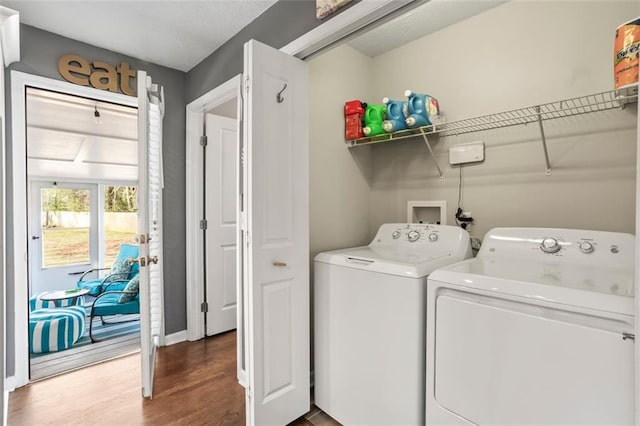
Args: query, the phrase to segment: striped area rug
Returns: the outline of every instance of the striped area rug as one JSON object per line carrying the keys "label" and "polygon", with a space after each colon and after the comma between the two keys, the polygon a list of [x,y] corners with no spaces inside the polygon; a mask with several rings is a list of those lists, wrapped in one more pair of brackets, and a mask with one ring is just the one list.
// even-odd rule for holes
{"label": "striped area rug", "polygon": [[[40,354],[30,354],[30,380],[37,380],[77,369],[138,351],[140,347],[140,328],[139,315],[125,315],[115,319],[111,318],[112,323],[102,325],[99,317],[94,319],[93,336],[101,341],[92,344],[89,335],[88,316],[85,334],[71,348],[62,351]],[[122,322],[126,320],[134,320],[136,321]]]}

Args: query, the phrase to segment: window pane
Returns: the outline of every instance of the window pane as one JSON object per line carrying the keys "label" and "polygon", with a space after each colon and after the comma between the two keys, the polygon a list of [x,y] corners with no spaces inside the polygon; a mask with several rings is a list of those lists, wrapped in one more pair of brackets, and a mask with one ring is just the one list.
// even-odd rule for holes
{"label": "window pane", "polygon": [[106,249],[105,263],[102,267],[110,267],[116,258],[120,245],[124,243],[129,243],[136,244],[135,239],[138,227],[137,214],[137,187],[127,186],[106,186],[104,194],[105,206],[104,222],[105,226],[105,241]]}
{"label": "window pane", "polygon": [[81,189],[65,189],[43,188],[41,192],[42,205],[41,214],[43,249],[43,268],[73,265],[90,263],[90,254],[89,231],[90,222],[89,209],[89,190]]}

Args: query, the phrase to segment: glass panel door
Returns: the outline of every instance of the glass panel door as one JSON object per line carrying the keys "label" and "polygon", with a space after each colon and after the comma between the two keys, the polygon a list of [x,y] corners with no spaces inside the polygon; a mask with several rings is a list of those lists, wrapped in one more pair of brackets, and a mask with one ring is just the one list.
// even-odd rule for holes
{"label": "glass panel door", "polygon": [[98,251],[98,236],[97,185],[60,183],[52,182],[33,182],[32,187],[30,217],[31,229],[29,242],[30,284],[31,294],[47,291],[69,289],[73,288],[81,273],[97,265]]}
{"label": "glass panel door", "polygon": [[104,186],[104,251],[105,249],[102,267],[107,267],[111,266],[117,255],[121,244],[125,243],[132,244],[137,244],[135,239],[138,231],[137,200],[137,186]]}

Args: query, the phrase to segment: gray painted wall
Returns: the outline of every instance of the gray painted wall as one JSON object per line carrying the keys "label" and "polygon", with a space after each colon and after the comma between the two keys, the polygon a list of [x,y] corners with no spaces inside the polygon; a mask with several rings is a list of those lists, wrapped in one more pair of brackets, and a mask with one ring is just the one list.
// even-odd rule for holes
{"label": "gray painted wall", "polygon": [[[90,61],[99,60],[114,64],[124,61],[130,63],[133,68],[147,71],[154,81],[165,87],[166,110],[163,126],[164,144],[163,148],[165,184],[163,206],[164,231],[165,323],[166,334],[170,334],[186,329],[186,307],[185,230],[186,226],[185,211],[185,113],[186,73],[164,67],[93,46],[25,25],[21,25],[21,61],[12,65],[6,73],[7,109],[7,134],[11,135],[10,84],[10,70],[16,70],[35,75],[62,80],[57,71],[57,61],[60,56],[70,53],[79,54]],[[26,283],[14,283],[12,269],[7,269],[7,376],[13,375],[14,371],[13,349],[14,345],[14,285],[26,285]],[[25,237],[13,235],[13,217],[9,207],[7,213],[7,241]],[[7,161],[7,199],[12,199],[11,183],[12,165]],[[13,254],[8,246],[7,255],[7,264],[11,265],[13,261]],[[7,158],[11,158],[11,141],[8,137],[7,146]]]}
{"label": "gray painted wall", "polygon": [[301,36],[326,21],[317,19],[315,15],[315,0],[280,0],[208,57],[187,73],[187,104],[243,71],[243,45],[252,38],[256,40],[278,49]]}

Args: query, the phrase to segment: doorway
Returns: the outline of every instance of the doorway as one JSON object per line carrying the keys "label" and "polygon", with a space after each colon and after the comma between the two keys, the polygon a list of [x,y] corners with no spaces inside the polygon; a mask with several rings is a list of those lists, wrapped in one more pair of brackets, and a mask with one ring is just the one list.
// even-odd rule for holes
{"label": "doorway", "polygon": [[[29,275],[28,279],[30,380],[37,380],[140,350],[140,329],[139,314],[120,315],[107,320],[91,315],[91,307],[102,292],[119,289],[125,285],[111,281],[130,277],[110,274],[117,263],[121,247],[136,246],[137,222],[137,112],[135,108],[29,87],[26,91],[26,141],[27,177],[29,184],[28,223]],[[58,318],[64,312],[50,309],[63,307],[71,301],[82,307],[84,318],[73,324],[73,332],[62,345],[59,328],[64,324],[70,329],[72,324]],[[76,297],[80,283],[97,282],[96,291]],[[54,345],[42,343],[55,337],[54,328],[57,324],[58,343]],[[47,300],[62,291],[60,298]]]}
{"label": "doorway", "polygon": [[[8,254],[10,281],[24,284],[7,287],[7,309],[15,311],[15,315],[7,318],[8,341],[14,350],[7,354],[7,363],[16,366],[13,375],[9,377],[7,386],[8,390],[28,384],[30,368],[29,353],[29,306],[26,302],[32,294],[29,255],[33,252],[30,246],[33,223],[29,218],[32,202],[32,182],[48,182],[50,186],[85,185],[97,188],[96,194],[108,187],[119,186],[135,187],[137,183],[137,98],[77,86],[64,82],[13,71],[11,75],[12,107],[12,165],[9,172],[12,177],[12,195],[8,220],[13,224],[11,234],[12,249]],[[130,116],[131,126],[114,126],[116,132],[109,140],[109,152],[95,151],[97,141],[105,138],[101,131],[88,127],[98,125],[108,128],[114,124],[112,120],[117,115]],[[95,259],[105,259],[104,242],[98,231],[98,249],[90,250],[89,265],[98,267]],[[47,106],[31,127],[27,126],[27,114],[31,109],[38,110],[32,101]],[[76,277],[67,275],[64,283],[59,283],[70,291],[75,285]],[[43,142],[29,147],[29,159],[27,155],[27,139]],[[104,208],[104,201],[101,196],[96,196],[99,209]],[[83,111],[82,119],[73,119],[73,112]],[[134,155],[128,155],[124,145],[132,145]],[[125,137],[130,128],[134,130],[133,137]],[[119,155],[127,161],[112,160]],[[105,222],[99,221],[98,230]],[[79,234],[86,232],[76,228]],[[139,337],[136,343],[139,348]]]}
{"label": "doorway", "polygon": [[188,340],[195,340],[237,328],[238,373],[239,381],[244,385],[244,355],[242,329],[243,314],[242,309],[242,288],[237,287],[237,279],[242,272],[236,241],[242,236],[236,220],[241,201],[237,189],[241,187],[238,174],[241,130],[240,74],[187,106],[187,140],[201,140],[200,145],[190,144],[187,150],[187,168],[189,176],[200,176],[187,193],[187,259],[207,259],[203,262],[197,262],[197,267],[187,267],[187,281],[196,284],[187,286],[188,307],[201,306],[201,310],[187,309],[187,328]]}

